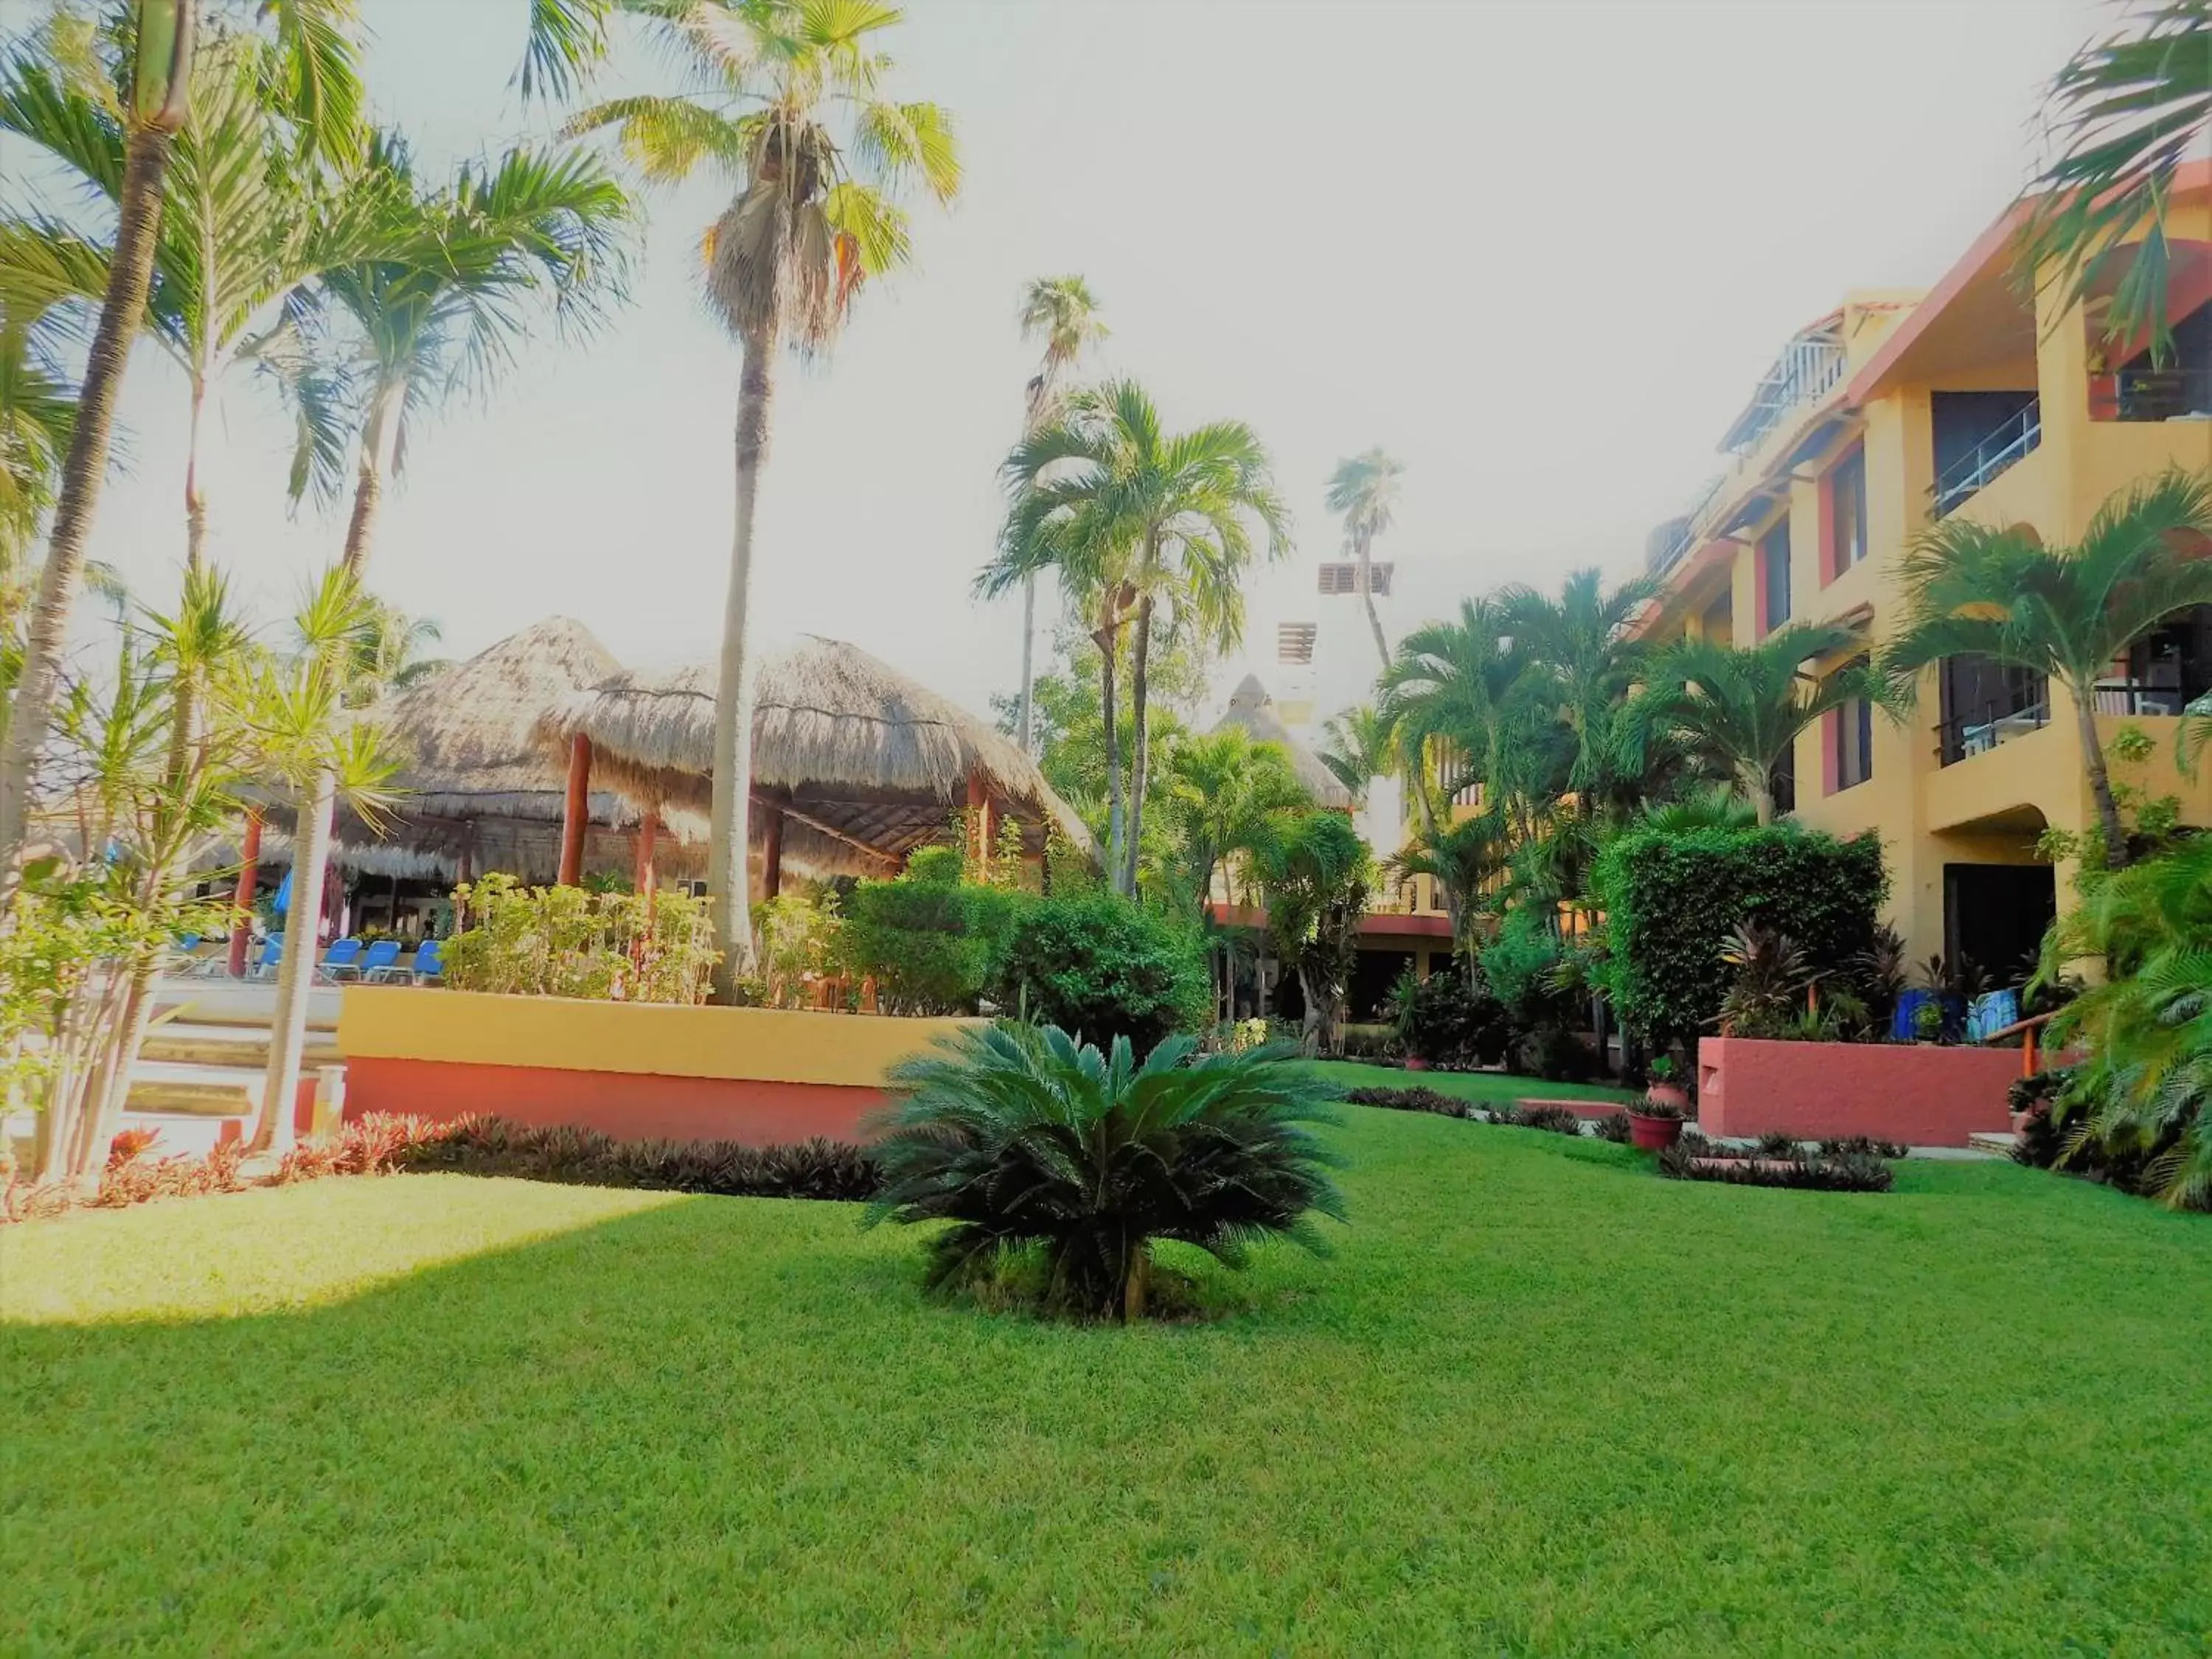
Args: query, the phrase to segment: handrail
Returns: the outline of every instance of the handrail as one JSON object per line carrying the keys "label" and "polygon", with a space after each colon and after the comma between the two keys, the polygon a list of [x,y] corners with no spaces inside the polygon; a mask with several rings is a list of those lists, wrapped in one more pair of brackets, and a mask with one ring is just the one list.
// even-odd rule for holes
{"label": "handrail", "polygon": [[2031,398],[2016,415],[2010,416],[1947,470],[1934,487],[1936,516],[1942,518],[2040,445],[2039,398]]}

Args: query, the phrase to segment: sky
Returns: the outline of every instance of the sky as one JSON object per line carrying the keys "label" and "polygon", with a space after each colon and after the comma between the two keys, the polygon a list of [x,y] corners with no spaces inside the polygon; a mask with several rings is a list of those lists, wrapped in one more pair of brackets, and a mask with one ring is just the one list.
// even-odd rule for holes
{"label": "sky", "polygon": [[[1249,665],[1272,682],[1278,620],[1322,625],[1312,685],[1324,712],[1362,696],[1376,665],[1351,599],[1317,598],[1314,566],[1340,546],[1322,488],[1337,459],[1380,444],[1406,464],[1398,519],[1376,550],[1399,568],[1383,620],[1393,635],[1506,580],[1551,585],[1576,566],[1637,568],[1647,529],[1682,509],[1716,470],[1718,438],[1784,341],[1854,288],[1931,284],[2032,172],[2039,87],[2109,12],[2084,0],[1472,0],[1422,4],[1241,0],[915,0],[892,37],[896,94],[938,100],[957,117],[967,174],[955,208],[915,207],[916,267],[863,294],[844,337],[825,362],[781,364],[757,538],[755,636],[768,645],[805,631],[851,641],[977,711],[1018,679],[1019,604],[970,599],[1001,513],[995,470],[1016,433],[1035,356],[1014,321],[1026,279],[1073,270],[1090,279],[1114,334],[1094,369],[1141,379],[1173,427],[1241,417],[1268,444],[1297,527],[1296,554],[1249,583],[1247,645],[1218,670],[1216,702]],[[579,617],[627,665],[651,669],[717,648],[733,517],[731,439],[739,354],[698,298],[696,240],[723,198],[703,181],[652,196],[629,305],[586,342],[536,338],[491,394],[421,427],[379,532],[371,586],[443,628],[446,653],[464,656],[548,614]],[[435,165],[546,135],[556,118],[515,93],[526,0],[362,0],[374,109]],[[289,425],[266,391],[242,377],[222,390],[205,468],[215,559],[272,614],[337,553],[343,518],[285,507]],[[104,494],[91,547],[151,602],[170,592],[183,559],[184,379],[142,346],[123,393],[125,469]],[[0,147],[0,204],[21,205],[28,158]],[[655,65],[632,56],[605,89],[651,85]],[[0,23],[28,21],[30,0],[0,0]]]}

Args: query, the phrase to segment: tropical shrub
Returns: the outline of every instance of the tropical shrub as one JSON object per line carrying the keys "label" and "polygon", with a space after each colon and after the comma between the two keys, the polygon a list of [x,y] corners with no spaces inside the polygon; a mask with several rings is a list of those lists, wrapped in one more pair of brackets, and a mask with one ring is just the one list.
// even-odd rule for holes
{"label": "tropical shrub", "polygon": [[846,902],[842,935],[844,960],[855,973],[875,979],[879,1003],[887,1012],[918,1015],[975,1014],[991,985],[1024,897],[1004,887],[962,880],[957,850],[934,847],[916,851],[905,872],[893,880],[858,884]]}
{"label": "tropical shrub", "polygon": [[1412,1111],[1457,1118],[1469,1117],[1472,1109],[1468,1103],[1437,1091],[1424,1088],[1358,1087],[1346,1091],[1342,1098],[1348,1103],[1389,1109]]}
{"label": "tropical shrub", "polygon": [[795,1198],[848,1201],[870,1199],[878,1191],[882,1179],[875,1158],[864,1148],[820,1139],[759,1148],[730,1141],[619,1140],[599,1131],[572,1126],[529,1126],[490,1116],[471,1116],[434,1126],[392,1150],[388,1167],[404,1171],[449,1171],[574,1184],[734,1196]]}
{"label": "tropical shrub", "polygon": [[1044,1305],[1085,1317],[1139,1318],[1146,1312],[1155,1242],[1179,1240],[1239,1268],[1251,1243],[1277,1236],[1324,1254],[1313,1215],[1344,1218],[1343,1201],[1327,1170],[1340,1161],[1313,1133],[1313,1125],[1332,1122],[1331,1087],[1274,1048],[1199,1056],[1194,1038],[1170,1036],[1139,1065],[1126,1037],[1103,1050],[1059,1030],[1003,1024],[941,1039],[939,1052],[895,1066],[891,1081],[906,1092],[883,1115],[886,1135],[872,1148],[886,1179],[866,1221],[951,1222],[929,1238],[927,1284],[935,1290],[978,1279],[1028,1254],[1042,1255]]}
{"label": "tropical shrub", "polygon": [[1595,1074],[1595,1056],[1573,1032],[1580,1017],[1581,994],[1571,985],[1573,957],[1561,939],[1530,906],[1510,910],[1480,957],[1481,976],[1504,1006],[1519,1069],[1553,1080],[1579,1080]]}
{"label": "tropical shrub", "polygon": [[1512,1046],[1516,1031],[1504,1004],[1486,988],[1470,985],[1465,973],[1441,969],[1420,979],[1409,967],[1393,988],[1394,1031],[1402,1052],[1450,1068],[1502,1064]]}
{"label": "tropical shrub", "polygon": [[755,921],[761,944],[760,965],[763,1001],[778,1007],[804,1007],[811,1002],[807,979],[834,973],[839,964],[842,934],[837,894],[832,889],[817,900],[797,894],[782,894],[756,907]]}
{"label": "tropical shrub", "polygon": [[1559,1105],[1522,1103],[1516,1105],[1510,1111],[1496,1115],[1492,1121],[1511,1126],[1577,1137],[1583,1133],[1583,1119],[1571,1109]]}
{"label": "tropical shrub", "polygon": [[1844,841],[1785,823],[1749,830],[1706,830],[1676,835],[1639,830],[1619,837],[1600,855],[1591,874],[1592,901],[1605,912],[1609,977],[1622,1023],[1662,1048],[1691,1042],[1718,1020],[1729,977],[1722,970],[1722,950],[1732,930],[1747,922],[1789,937],[1800,948],[1806,973],[1847,974],[1875,945],[1877,915],[1887,886],[1879,837],[1870,834]]}
{"label": "tropical shrub", "polygon": [[1673,1179],[1808,1190],[1887,1193],[1893,1185],[1894,1173],[1882,1155],[1854,1146],[1847,1150],[1808,1152],[1785,1135],[1749,1147],[1732,1146],[1706,1139],[1693,1130],[1685,1130],[1679,1139],[1658,1153],[1660,1174]]}
{"label": "tropical shrub", "polygon": [[1204,1030],[1213,1013],[1213,989],[1203,938],[1194,927],[1101,887],[1074,894],[1031,900],[1013,916],[991,984],[991,995],[1002,1011],[1069,1031],[1100,1046],[1125,1036],[1138,1052],[1149,1053],[1174,1031]]}
{"label": "tropical shrub", "polygon": [[446,982],[453,988],[473,991],[657,1003],[702,1003],[719,952],[714,949],[704,902],[665,888],[650,896],[590,891],[574,886],[525,887],[510,875],[495,873],[454,889],[455,915],[466,921],[443,946]]}
{"label": "tropical shrub", "polygon": [[1598,1138],[1617,1145],[1629,1145],[1632,1135],[1632,1126],[1628,1114],[1624,1110],[1614,1112],[1592,1121],[1592,1131]]}

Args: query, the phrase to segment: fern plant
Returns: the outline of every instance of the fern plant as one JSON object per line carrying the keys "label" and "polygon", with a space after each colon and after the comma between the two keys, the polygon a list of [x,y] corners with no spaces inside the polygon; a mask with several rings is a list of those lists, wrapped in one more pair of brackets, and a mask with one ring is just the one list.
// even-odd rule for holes
{"label": "fern plant", "polygon": [[1146,1314],[1154,1243],[1165,1238],[1194,1245],[1234,1269],[1244,1266],[1249,1245],[1276,1236],[1326,1255],[1315,1215],[1344,1220],[1343,1200],[1327,1171],[1340,1161],[1314,1133],[1314,1126],[1334,1122],[1331,1086],[1285,1061],[1287,1044],[1200,1056],[1189,1036],[1168,1037],[1139,1065],[1125,1037],[1104,1052],[1055,1028],[1004,1024],[963,1031],[940,1042],[939,1051],[895,1066],[890,1081],[908,1092],[884,1114],[884,1137],[872,1149],[886,1177],[865,1224],[951,1222],[930,1240],[928,1285],[952,1285],[1035,1249],[1044,1257],[1047,1306],[1082,1316],[1136,1319]]}

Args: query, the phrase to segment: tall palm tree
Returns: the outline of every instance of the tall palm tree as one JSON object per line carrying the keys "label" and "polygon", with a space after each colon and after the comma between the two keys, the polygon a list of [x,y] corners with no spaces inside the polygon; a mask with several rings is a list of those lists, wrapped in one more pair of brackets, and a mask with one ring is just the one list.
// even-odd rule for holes
{"label": "tall palm tree", "polygon": [[[866,0],[698,0],[678,9],[658,0],[621,0],[617,7],[554,6],[587,33],[611,9],[639,13],[684,63],[700,91],[620,97],[585,109],[569,124],[572,132],[611,129],[648,181],[671,185],[706,169],[730,185],[732,198],[704,240],[707,294],[742,349],[735,436],[735,521],[719,675],[708,882],[712,922],[724,952],[714,981],[719,1000],[734,1000],[738,978],[752,963],[746,856],[750,784],[750,598],[759,476],[769,434],[774,366],[781,351],[817,352],[834,342],[860,288],[910,262],[909,224],[896,198],[914,182],[944,204],[957,193],[961,163],[950,117],[934,103],[891,101],[882,95],[892,63],[877,43],[903,13]],[[562,56],[557,50],[538,62],[543,75]]]}
{"label": "tall palm tree", "polygon": [[[76,398],[63,372],[27,328],[16,325],[0,304],[0,640],[11,641],[36,538],[55,502],[76,422]],[[0,678],[0,692],[9,683]]]}
{"label": "tall palm tree", "polygon": [[1046,568],[1058,570],[1072,592],[1091,596],[1096,603],[1109,743],[1115,728],[1112,665],[1122,627],[1133,624],[1130,678],[1133,724],[1128,806],[1123,811],[1118,757],[1109,754],[1109,872],[1118,890],[1133,894],[1148,769],[1148,660],[1156,611],[1165,602],[1217,648],[1226,650],[1241,640],[1243,616],[1241,581],[1255,555],[1253,526],[1265,532],[1267,557],[1279,561],[1289,553],[1288,516],[1273,485],[1268,453],[1243,422],[1218,422],[1182,434],[1165,433],[1149,395],[1126,380],[1074,396],[1062,413],[1018,446],[1004,467],[1012,497],[997,558],[978,578],[979,591],[994,596]]}
{"label": "tall palm tree", "polygon": [[1214,876],[1226,860],[1261,854],[1288,816],[1312,805],[1311,797],[1280,744],[1252,739],[1243,729],[1234,726],[1181,743],[1171,757],[1166,810],[1172,821],[1191,893],[1202,909],[1211,894]]}
{"label": "tall palm tree", "polygon": [[1506,872],[1515,841],[1506,815],[1494,806],[1451,824],[1421,832],[1385,865],[1396,878],[1427,875],[1443,897],[1455,956],[1472,981],[1479,968],[1474,926]]}
{"label": "tall palm tree", "polygon": [[[13,890],[17,852],[27,831],[33,766],[52,719],[70,618],[107,459],[124,374],[149,292],[171,144],[188,111],[198,0],[138,0],[128,19],[134,44],[124,99],[101,115],[119,160],[112,173],[118,224],[88,352],[51,536],[0,738],[0,897]],[[0,100],[11,100],[44,67],[17,57],[0,72]]]}
{"label": "tall palm tree", "polygon": [[[1061,377],[1087,348],[1107,338],[1110,331],[1098,317],[1098,304],[1082,276],[1073,274],[1032,279],[1024,290],[1019,320],[1023,338],[1044,342],[1039,372],[1028,382],[1023,434],[1027,437],[1056,410]],[[1023,581],[1023,640],[1017,738],[1024,753],[1034,755],[1033,665],[1036,574],[1032,571]]]}
{"label": "tall palm tree", "polygon": [[1495,781],[1510,698],[1528,665],[1526,653],[1513,637],[1495,601],[1486,597],[1463,600],[1455,620],[1427,623],[1407,635],[1381,681],[1382,713],[1398,730],[1401,752],[1406,757],[1423,832],[1433,835],[1439,823],[1429,775],[1433,768],[1449,773],[1442,781],[1447,798],[1474,780]]}
{"label": "tall palm tree", "polygon": [[[2021,240],[2021,268],[2027,282],[2057,281],[2066,305],[2084,301],[2118,271],[2104,325],[2107,338],[2126,339],[2148,333],[2154,362],[2166,362],[2174,348],[2166,307],[2170,257],[2165,212],[2175,173],[2193,153],[2202,154],[2212,114],[2212,0],[2154,0],[2131,6],[2124,26],[2082,46],[2055,76],[2045,95],[2044,118],[2057,143],[2052,159],[2029,187],[2030,207]],[[2122,240],[2142,230],[2135,245]]]}
{"label": "tall palm tree", "polygon": [[1793,622],[1748,647],[1735,647],[1705,640],[1684,640],[1652,659],[1637,712],[1645,731],[1669,732],[1687,749],[1725,768],[1762,825],[1772,823],[1776,809],[1772,777],[1801,733],[1853,700],[1882,702],[1888,696],[1882,678],[1867,667],[1848,667],[1820,678],[1805,674],[1802,665],[1850,649],[1859,636],[1849,628]]}
{"label": "tall palm tree", "polygon": [[1373,780],[1395,774],[1401,768],[1398,732],[1394,720],[1371,704],[1362,703],[1332,717],[1325,724],[1323,738],[1316,757],[1352,797],[1355,811],[1364,811]]}
{"label": "tall palm tree", "polygon": [[1938,522],[1917,536],[1899,574],[1905,602],[1901,623],[1881,652],[1877,665],[1901,704],[1916,696],[1922,670],[1948,657],[1972,653],[2042,675],[2063,686],[2071,699],[2108,868],[2124,868],[2130,854],[2095,716],[2094,686],[2115,661],[2177,611],[2212,602],[2212,557],[2205,556],[2205,539],[2212,537],[2212,472],[2192,474],[2173,469],[2117,493],[2100,506],[2074,546],[2045,546],[2025,526],[1995,528],[1954,518]]}
{"label": "tall palm tree", "polygon": [[1371,582],[1371,551],[1375,538],[1392,525],[1403,465],[1378,447],[1340,462],[1329,477],[1326,498],[1328,509],[1343,516],[1346,544],[1356,562],[1358,591],[1382,669],[1387,672],[1393,659],[1375,605]]}
{"label": "tall palm tree", "polygon": [[342,309],[352,337],[349,363],[361,410],[355,489],[343,561],[358,578],[363,572],[384,489],[402,464],[410,426],[450,392],[486,390],[543,310],[561,327],[589,327],[623,291],[630,204],[619,185],[586,152],[517,148],[486,167],[464,166],[450,188],[419,187],[404,143],[381,135],[372,144],[369,168],[385,181],[387,219],[369,256],[324,271],[319,289]]}

